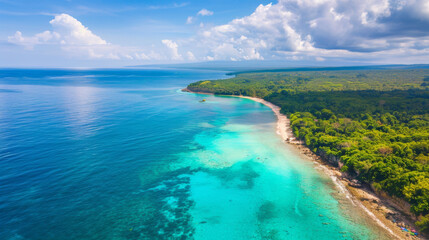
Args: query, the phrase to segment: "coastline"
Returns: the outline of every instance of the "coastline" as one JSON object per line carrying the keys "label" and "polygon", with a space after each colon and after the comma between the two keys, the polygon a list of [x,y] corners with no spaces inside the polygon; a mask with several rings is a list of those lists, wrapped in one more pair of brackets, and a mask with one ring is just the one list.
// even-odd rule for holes
{"label": "coastline", "polygon": [[[235,95],[224,95],[228,96],[248,99],[263,104],[271,109],[277,117],[277,123],[276,132],[286,144],[292,145],[296,151],[316,164],[318,169],[330,177],[332,181],[353,205],[357,206],[363,210],[368,217],[395,239],[426,239],[421,236],[412,236],[407,232],[402,231],[400,227],[413,225],[411,221],[401,212],[392,206],[387,200],[379,196],[367,187],[356,187],[350,179],[347,179],[339,169],[328,164],[315,154],[302,142],[296,139],[290,127],[290,121],[285,115],[280,112],[280,107],[263,99],[254,97]],[[181,91],[200,94],[215,95],[214,93],[194,92],[186,88]]]}

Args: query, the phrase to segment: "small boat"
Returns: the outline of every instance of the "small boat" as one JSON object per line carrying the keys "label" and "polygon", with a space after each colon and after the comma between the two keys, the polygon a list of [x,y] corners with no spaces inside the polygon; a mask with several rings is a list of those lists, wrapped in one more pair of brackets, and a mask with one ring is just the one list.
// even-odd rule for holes
{"label": "small boat", "polygon": [[203,99],[198,102],[205,102],[206,100],[207,99]]}

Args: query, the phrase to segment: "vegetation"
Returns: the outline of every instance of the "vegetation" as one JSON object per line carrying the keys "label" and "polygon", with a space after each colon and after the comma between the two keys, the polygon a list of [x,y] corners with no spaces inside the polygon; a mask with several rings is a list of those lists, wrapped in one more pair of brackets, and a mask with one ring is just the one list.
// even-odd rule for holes
{"label": "vegetation", "polygon": [[291,121],[291,126],[296,137],[304,141],[309,148],[326,159],[332,159],[343,171],[356,178],[371,185],[376,189],[407,201],[411,206],[410,210],[421,219],[416,223],[423,230],[429,231],[429,69],[415,69],[411,70],[380,70],[293,72],[245,73],[230,79],[213,81],[202,81],[188,85],[189,90],[224,94],[245,95],[263,98],[281,107],[283,113],[287,114]]}

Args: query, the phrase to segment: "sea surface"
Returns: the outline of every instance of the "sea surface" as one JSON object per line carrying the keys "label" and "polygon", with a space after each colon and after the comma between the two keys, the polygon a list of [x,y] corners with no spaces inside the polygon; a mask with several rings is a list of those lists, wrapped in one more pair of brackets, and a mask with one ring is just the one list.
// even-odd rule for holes
{"label": "sea surface", "polygon": [[0,74],[0,239],[10,240],[115,239],[252,239],[386,239],[385,233],[379,230],[312,162],[298,154],[293,148],[284,144],[276,132],[276,118],[268,107],[247,99],[183,93],[180,89],[197,80],[226,78],[225,72],[186,70],[109,69],[65,69],[61,70],[1,69]]}

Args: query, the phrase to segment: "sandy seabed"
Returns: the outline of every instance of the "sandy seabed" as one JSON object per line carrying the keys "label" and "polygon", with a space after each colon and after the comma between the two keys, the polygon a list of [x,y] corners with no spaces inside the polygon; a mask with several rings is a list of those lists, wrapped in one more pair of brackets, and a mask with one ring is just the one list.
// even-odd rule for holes
{"label": "sandy seabed", "polygon": [[[400,224],[410,225],[413,223],[404,216],[401,216],[401,213],[394,209],[373,193],[365,189],[356,188],[349,186],[349,181],[342,177],[342,173],[336,168],[329,165],[322,161],[320,157],[311,152],[302,142],[296,139],[290,127],[290,121],[285,115],[280,112],[281,108],[278,106],[263,99],[253,97],[241,96],[234,96],[237,97],[249,99],[263,104],[271,109],[277,117],[277,133],[282,138],[284,142],[295,146],[299,152],[312,160],[318,166],[316,167],[329,176],[340,191],[355,205],[359,207],[377,224],[395,239],[423,239],[423,238],[412,236],[408,233],[404,232],[399,228]],[[385,217],[392,213],[397,216],[399,221],[395,223]]]}
{"label": "sandy seabed", "polygon": [[[426,239],[419,236],[412,236],[408,233],[401,230],[400,225],[412,225],[412,221],[390,205],[387,201],[379,197],[368,189],[360,188],[354,188],[349,185],[350,181],[342,176],[342,174],[339,169],[332,166],[323,161],[320,157],[315,154],[300,141],[296,139],[290,127],[290,121],[285,115],[280,112],[281,108],[280,107],[261,98],[235,95],[224,95],[226,96],[243,98],[252,100],[263,104],[271,109],[277,117],[277,133],[286,144],[293,145],[298,152],[311,160],[316,164],[316,168],[325,174],[329,176],[338,189],[340,191],[355,205],[361,208],[375,224],[386,231],[393,239]],[[386,217],[390,214],[394,214],[397,218],[397,222],[393,222]],[[211,93],[193,92],[185,88],[183,91],[194,93],[215,95]]]}

